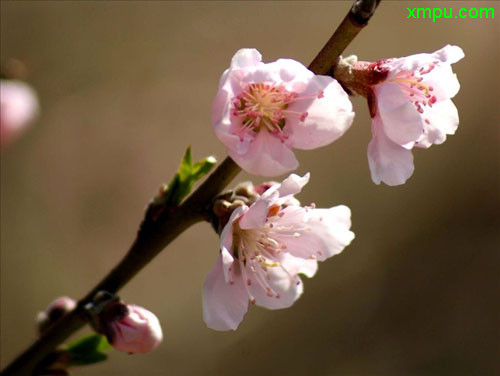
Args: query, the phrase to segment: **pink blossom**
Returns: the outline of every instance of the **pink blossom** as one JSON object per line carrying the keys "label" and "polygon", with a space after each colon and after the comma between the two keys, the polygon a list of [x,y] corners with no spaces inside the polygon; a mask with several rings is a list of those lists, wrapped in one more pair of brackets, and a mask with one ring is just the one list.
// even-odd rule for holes
{"label": "pink blossom", "polygon": [[3,146],[10,143],[22,133],[26,128],[35,118],[39,112],[39,108],[37,96],[34,90],[28,85],[20,81],[14,80],[0,80],[0,145]]}
{"label": "pink blossom", "polygon": [[218,138],[225,144],[231,157],[245,170],[249,173],[266,176],[275,176],[297,169],[298,163],[291,148],[308,150],[327,145],[340,137],[351,125],[354,115],[348,96],[337,81],[331,77],[315,75],[299,62],[289,59],[280,59],[271,63],[262,63],[260,53],[254,49],[241,49],[233,56],[230,67],[222,76],[212,110],[212,124]]}
{"label": "pink blossom", "polygon": [[384,60],[371,64],[371,68],[387,75],[385,79],[371,88],[375,97],[371,103],[377,107],[372,109],[372,139],[368,147],[368,158],[372,179],[377,185],[382,181],[389,185],[401,185],[412,175],[414,169],[412,151],[413,147],[427,148],[434,144],[441,144],[446,140],[446,136],[454,134],[458,126],[459,119],[457,110],[451,99],[457,94],[460,86],[456,76],[452,71],[451,65],[464,57],[464,53],[460,47],[448,45],[432,54],[419,54],[406,57]]}
{"label": "pink blossom", "polygon": [[161,342],[163,338],[162,330],[159,321],[155,315],[151,312],[142,307],[128,303],[123,313],[114,320],[109,323],[109,328],[111,332],[108,335],[108,339],[113,347],[118,350],[129,353],[146,353],[155,349]]}
{"label": "pink blossom", "polygon": [[258,200],[249,207],[244,205],[234,210],[229,221],[221,233],[221,252],[213,269],[209,273],[203,285],[203,316],[208,327],[217,330],[235,330],[245,315],[249,302],[270,309],[279,309],[291,306],[302,295],[303,287],[299,273],[311,278],[316,273],[317,263],[341,252],[354,239],[354,234],[349,231],[351,224],[349,207],[338,206],[327,209],[316,209],[313,204],[309,207],[287,205],[309,180],[309,173],[303,177],[292,174],[280,184],[274,184],[267,189]]}

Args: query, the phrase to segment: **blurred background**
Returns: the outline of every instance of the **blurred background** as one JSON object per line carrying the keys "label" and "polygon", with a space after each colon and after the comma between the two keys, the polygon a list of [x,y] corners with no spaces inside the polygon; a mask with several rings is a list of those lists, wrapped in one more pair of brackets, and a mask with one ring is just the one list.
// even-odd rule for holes
{"label": "blurred background", "polygon": [[[308,152],[297,152],[300,174],[310,171],[313,178],[298,199],[325,207],[346,203],[352,210],[355,241],[341,254],[321,264],[316,278],[305,280],[305,295],[291,308],[275,312],[252,306],[237,332],[214,332],[203,324],[201,306],[201,286],[218,255],[218,239],[208,224],[198,224],[182,235],[120,292],[123,299],[150,309],[160,318],[166,338],[157,350],[144,356],[112,352],[109,362],[74,370],[74,375],[422,375],[499,375],[499,251],[500,247],[499,152],[499,2],[383,1],[372,21],[346,50],[367,61],[434,51],[448,44],[460,45],[466,58],[453,66],[462,86],[454,101],[460,113],[459,131],[442,145],[414,152],[416,169],[410,181],[398,188],[372,184],[365,152],[370,136],[370,119],[363,98],[354,98],[356,121],[346,135],[328,147]],[[41,118],[15,143],[1,151],[1,368],[35,339],[35,315],[60,294],[80,298],[118,262],[132,242],[145,207],[158,188],[174,174],[187,144],[191,144],[195,159],[212,154],[222,161],[226,152],[210,127],[210,110],[220,76],[236,49],[255,46],[267,62],[285,56],[309,64],[350,8],[351,2],[1,2],[1,61],[16,57],[28,66],[28,80],[40,94]],[[407,19],[407,8],[422,7],[494,7],[496,19]],[[252,178],[256,184],[263,180],[241,173],[232,184]]]}

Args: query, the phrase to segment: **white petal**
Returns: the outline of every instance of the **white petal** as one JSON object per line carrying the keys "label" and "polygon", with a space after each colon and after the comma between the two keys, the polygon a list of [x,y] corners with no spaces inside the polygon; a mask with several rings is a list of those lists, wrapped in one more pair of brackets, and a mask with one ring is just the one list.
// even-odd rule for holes
{"label": "white petal", "polygon": [[375,116],[372,120],[372,139],[369,144],[367,152],[369,165],[373,182],[377,184],[383,182],[391,186],[404,184],[407,179],[412,175],[414,170],[412,151],[406,149],[390,140],[385,134],[379,116]]}
{"label": "white petal", "polygon": [[451,64],[455,63],[462,59],[465,55],[463,51],[460,47],[453,45],[446,45],[446,46],[439,50],[435,52],[434,53],[433,55],[442,62],[447,62],[445,63]]}
{"label": "white petal", "polygon": [[[279,266],[268,267],[268,276],[266,280],[274,294],[269,296],[263,286],[255,280],[255,277],[253,277],[252,283],[249,287],[250,292],[255,299],[255,304],[270,309],[280,309],[289,307],[299,298],[303,291],[303,285],[298,276],[292,275]],[[251,275],[252,271],[248,271],[247,274]],[[275,294],[278,294],[278,298]]]}
{"label": "white petal", "polygon": [[231,329],[235,331],[247,311],[248,305],[248,295],[246,291],[241,278],[235,278],[234,284],[230,284],[225,281],[222,263],[222,257],[220,254],[214,267],[208,274],[203,286],[203,319],[209,328],[222,331]]}
{"label": "white petal", "polygon": [[245,48],[237,51],[233,58],[232,57],[230,68],[233,69],[238,69],[258,65],[262,59],[262,55],[255,49]]}
{"label": "white petal", "polygon": [[434,69],[429,73],[422,77],[424,78],[423,84],[434,89],[431,94],[435,96],[438,102],[447,99],[452,98],[459,92],[460,86],[457,76],[453,72],[451,66],[447,64],[441,64]]}
{"label": "white petal", "polygon": [[433,144],[442,144],[446,139],[446,135],[453,135],[458,128],[459,118],[457,108],[450,99],[433,104],[432,108],[426,108],[425,115],[430,124],[425,123],[425,132],[414,146],[426,148],[430,147]]}
{"label": "white petal", "polygon": [[400,86],[396,83],[387,82],[376,86],[374,89],[377,101],[377,114],[382,119],[385,132],[388,137],[394,142],[399,145],[404,145],[415,141],[423,134],[423,121],[415,106],[408,100],[405,93],[401,90]]}
{"label": "white petal", "polygon": [[279,59],[275,62],[267,64],[269,68],[277,72],[279,76],[279,80],[283,81],[283,83],[287,89],[292,91],[296,91],[296,86],[293,86],[298,82],[306,82],[313,77],[314,77],[314,73],[312,72],[299,62],[291,59]]}
{"label": "white petal", "polygon": [[[308,150],[327,145],[341,137],[345,133],[352,123],[354,116],[352,109],[352,105],[346,93],[337,81],[330,77],[324,76],[313,76],[309,81],[306,86],[295,101],[290,104],[289,110],[301,113],[307,112],[307,116],[304,121],[300,121],[299,116],[287,118],[285,129],[290,135],[288,143],[295,148]],[[323,91],[323,98],[318,98],[319,91]]]}
{"label": "white petal", "polygon": [[[305,259],[316,259],[319,261],[323,261],[332,256],[340,253],[354,238],[354,234],[349,230],[351,225],[350,216],[350,209],[342,205],[328,209],[308,209],[297,207],[288,207],[283,210],[284,214],[279,220],[273,223],[274,228],[273,237],[278,241],[286,245],[286,249],[291,255]],[[294,226],[291,230],[287,231],[280,230],[280,226],[284,226],[285,229]]]}
{"label": "white petal", "polygon": [[280,259],[281,265],[292,275],[302,274],[310,278],[314,276],[318,268],[318,264],[316,260],[310,259],[305,259],[300,257],[296,257],[288,253],[283,253]]}
{"label": "white petal", "polygon": [[295,174],[292,174],[281,183],[278,190],[280,197],[285,197],[290,195],[294,195],[300,193],[302,189],[308,182],[310,177],[310,173],[306,173],[303,177],[301,177]]}

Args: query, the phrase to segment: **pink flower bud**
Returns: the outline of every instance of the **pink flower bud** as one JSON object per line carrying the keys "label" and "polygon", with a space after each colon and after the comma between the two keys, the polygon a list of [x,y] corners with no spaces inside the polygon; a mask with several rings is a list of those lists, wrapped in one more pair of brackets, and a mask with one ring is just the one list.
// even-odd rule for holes
{"label": "pink flower bud", "polygon": [[109,323],[110,332],[108,335],[108,340],[114,348],[120,351],[131,353],[146,353],[155,349],[161,342],[163,338],[162,330],[158,319],[153,313],[139,306],[131,304],[123,305],[123,313],[114,320]]}
{"label": "pink flower bud", "polygon": [[39,329],[39,333],[42,334],[54,323],[67,313],[74,309],[78,303],[71,298],[66,296],[63,296],[58,298],[50,304],[44,312],[40,312],[37,317],[37,321]]}
{"label": "pink flower bud", "polygon": [[0,80],[0,143],[2,147],[17,138],[36,117],[39,111],[39,106],[37,96],[34,90],[28,85],[20,81],[14,80]]}

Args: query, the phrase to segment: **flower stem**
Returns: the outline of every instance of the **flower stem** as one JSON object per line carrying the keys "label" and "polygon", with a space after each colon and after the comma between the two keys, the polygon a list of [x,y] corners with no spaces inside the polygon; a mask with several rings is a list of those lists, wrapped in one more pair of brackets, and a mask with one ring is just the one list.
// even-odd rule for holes
{"label": "flower stem", "polygon": [[[83,327],[87,322],[84,308],[94,297],[97,292],[103,290],[114,294],[128,282],[172,241],[185,230],[194,224],[204,219],[204,214],[217,194],[225,188],[229,183],[242,169],[228,156],[207,179],[179,206],[152,220],[147,214],[141,225],[136,239],[123,259],[110,271],[108,275],[80,300],[77,307],[71,312],[60,320],[1,372],[3,376],[26,375],[33,374],[38,364],[60,344],[72,334]],[[342,52],[366,24],[373,13],[380,0],[357,0],[333,35],[310,65],[309,69],[317,74],[327,74]]]}

